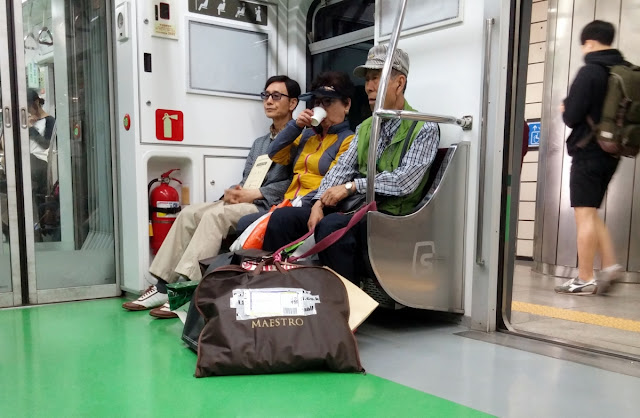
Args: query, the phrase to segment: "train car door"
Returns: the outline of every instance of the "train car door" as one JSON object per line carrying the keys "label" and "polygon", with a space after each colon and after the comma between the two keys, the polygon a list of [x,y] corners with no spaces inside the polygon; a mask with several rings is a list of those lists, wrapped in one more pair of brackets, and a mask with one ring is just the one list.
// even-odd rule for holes
{"label": "train car door", "polygon": [[114,296],[119,293],[116,283],[116,234],[115,230],[112,158],[111,84],[110,35],[110,2],[103,0],[89,2],[78,0],[10,0],[0,5],[0,77],[2,114],[0,184],[2,239],[0,246],[0,307]]}

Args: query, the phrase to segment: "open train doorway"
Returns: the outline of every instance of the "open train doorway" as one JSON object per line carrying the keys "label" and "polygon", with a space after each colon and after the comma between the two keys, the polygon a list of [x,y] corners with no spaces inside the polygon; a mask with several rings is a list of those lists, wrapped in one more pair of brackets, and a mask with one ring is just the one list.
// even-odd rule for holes
{"label": "open train doorway", "polygon": [[[609,186],[598,214],[611,233],[617,260],[624,271],[617,283],[606,295],[589,294],[580,296],[555,292],[556,287],[577,276],[578,257],[574,211],[570,204],[569,181],[572,159],[567,153],[565,142],[571,131],[564,123],[560,108],[578,71],[585,64],[579,36],[584,26],[596,19],[611,22],[617,30],[612,47],[619,49],[627,60],[637,64],[640,60],[640,49],[635,41],[640,30],[640,0],[609,1],[597,0],[578,2],[571,0],[533,1],[530,9],[526,9],[523,1],[521,13],[523,27],[514,36],[513,73],[517,92],[511,102],[511,124],[507,127],[510,153],[505,153],[505,174],[503,180],[503,283],[500,296],[502,307],[498,320],[504,329],[523,335],[606,354],[636,360],[640,358],[640,311],[637,307],[640,300],[640,213],[640,166],[635,159],[622,158]],[[596,277],[604,266],[600,257],[595,257],[594,268]]]}

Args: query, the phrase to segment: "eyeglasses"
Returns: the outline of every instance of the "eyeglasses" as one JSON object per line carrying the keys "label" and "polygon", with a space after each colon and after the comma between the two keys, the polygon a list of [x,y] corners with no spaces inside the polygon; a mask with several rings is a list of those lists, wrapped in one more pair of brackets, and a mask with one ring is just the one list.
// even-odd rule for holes
{"label": "eyeglasses", "polygon": [[263,101],[264,101],[268,100],[270,96],[274,101],[278,101],[281,100],[283,96],[288,98],[291,97],[287,95],[279,92],[275,92],[271,93],[265,91],[261,93],[260,92],[260,96]]}
{"label": "eyeglasses", "polygon": [[337,98],[327,97],[321,97],[319,98],[314,98],[314,106],[319,106],[321,105],[325,107],[328,107],[332,105],[336,99]]}

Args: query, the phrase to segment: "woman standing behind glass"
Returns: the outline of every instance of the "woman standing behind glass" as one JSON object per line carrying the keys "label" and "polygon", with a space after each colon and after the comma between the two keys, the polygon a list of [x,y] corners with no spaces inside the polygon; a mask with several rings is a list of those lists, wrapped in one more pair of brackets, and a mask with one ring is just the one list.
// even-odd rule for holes
{"label": "woman standing behind glass", "polygon": [[28,89],[27,94],[28,103],[29,121],[30,155],[34,222],[36,222],[36,240],[41,240],[41,235],[50,235],[54,241],[59,240],[59,218],[57,197],[53,189],[56,178],[49,180],[50,165],[57,162],[49,161],[52,155],[50,151],[52,139],[54,137],[56,120],[43,109],[44,101],[35,89]]}
{"label": "woman standing behind glass", "polygon": [[28,101],[29,123],[29,130],[31,161],[31,174],[33,191],[33,195],[44,195],[48,194],[47,179],[48,157],[51,140],[55,127],[55,118],[47,113],[42,107],[45,102],[39,95],[35,89],[28,89],[27,96]]}

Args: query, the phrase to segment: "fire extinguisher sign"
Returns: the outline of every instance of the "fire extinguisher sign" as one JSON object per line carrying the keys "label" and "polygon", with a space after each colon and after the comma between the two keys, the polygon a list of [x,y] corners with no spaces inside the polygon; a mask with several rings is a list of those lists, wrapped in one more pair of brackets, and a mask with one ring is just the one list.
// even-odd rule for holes
{"label": "fire extinguisher sign", "polygon": [[184,138],[183,112],[175,110],[161,109],[156,109],[156,138],[159,140],[182,141]]}

